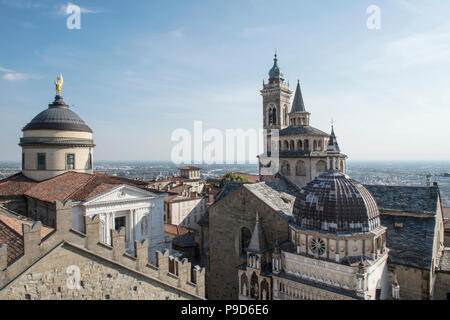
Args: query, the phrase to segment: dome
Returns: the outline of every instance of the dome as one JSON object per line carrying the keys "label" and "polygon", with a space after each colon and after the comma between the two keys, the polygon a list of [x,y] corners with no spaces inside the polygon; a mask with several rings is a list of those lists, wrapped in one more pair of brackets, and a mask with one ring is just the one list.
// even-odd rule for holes
{"label": "dome", "polygon": [[304,187],[299,193],[296,198],[293,211],[295,223],[305,229],[321,231],[338,234],[342,234],[368,232],[377,229],[380,225],[379,211],[375,200],[368,190],[360,183],[351,179],[346,175],[336,171],[329,171],[320,175]]}
{"label": "dome", "polygon": [[283,73],[279,68],[277,64],[277,55],[275,54],[274,60],[274,64],[270,71],[269,72],[269,79],[282,79],[284,78],[284,74]]}
{"label": "dome", "polygon": [[74,131],[93,132],[86,124],[77,114],[70,110],[68,105],[64,103],[62,96],[56,94],[55,101],[51,104],[49,104],[49,108],[43,111],[33,118],[22,130],[61,130]]}

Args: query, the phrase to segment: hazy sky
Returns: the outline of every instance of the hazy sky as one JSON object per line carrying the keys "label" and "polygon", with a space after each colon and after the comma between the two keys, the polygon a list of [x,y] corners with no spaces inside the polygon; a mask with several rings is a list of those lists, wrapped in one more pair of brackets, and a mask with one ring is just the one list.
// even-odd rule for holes
{"label": "hazy sky", "polygon": [[[203,121],[204,128],[226,128],[259,129],[262,125],[262,100],[259,91],[272,65],[273,51],[277,49],[280,66],[293,89],[300,78],[306,109],[311,112],[311,125],[328,132],[331,118],[335,120],[335,129],[341,149],[353,160],[450,160],[449,134],[450,104],[450,0],[427,0],[267,1],[261,0],[241,1],[161,1],[71,1],[82,8],[80,31],[66,28],[65,1],[0,0],[0,160],[20,160],[19,139],[22,127],[54,99],[53,81],[60,71],[64,77],[63,97],[93,130],[96,143],[95,158],[101,160],[168,160],[174,143],[170,141],[170,134],[177,128],[193,129],[195,119]],[[381,30],[369,30],[366,25],[368,5],[378,5],[381,9]]]}

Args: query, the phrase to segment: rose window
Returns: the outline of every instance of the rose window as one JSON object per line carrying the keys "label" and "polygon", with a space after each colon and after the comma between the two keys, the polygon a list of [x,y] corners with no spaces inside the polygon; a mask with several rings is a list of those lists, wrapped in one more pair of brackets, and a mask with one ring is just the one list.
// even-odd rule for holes
{"label": "rose window", "polygon": [[315,254],[321,255],[325,253],[325,242],[324,240],[317,237],[314,237],[310,242],[310,247],[311,251]]}

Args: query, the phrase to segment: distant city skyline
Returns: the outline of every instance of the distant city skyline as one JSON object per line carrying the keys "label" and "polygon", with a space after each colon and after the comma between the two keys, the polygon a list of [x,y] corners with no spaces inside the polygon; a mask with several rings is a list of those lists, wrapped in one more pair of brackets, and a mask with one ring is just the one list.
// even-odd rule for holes
{"label": "distant city skyline", "polygon": [[[70,2],[47,0],[0,0],[0,22],[3,45],[0,54],[0,160],[20,161],[19,131],[52,100],[55,94],[53,81],[60,72],[64,75],[63,98],[93,130],[95,142],[94,160],[129,161],[168,161],[175,142],[170,141],[171,133],[180,127],[192,131],[196,120],[203,121],[204,128],[258,130],[262,127],[262,105],[259,91],[272,65],[273,52],[277,50],[279,64],[293,91],[299,78],[306,108],[311,114],[311,125],[329,133],[332,118],[342,152],[349,156],[349,161],[368,160],[391,161],[450,161],[448,143],[450,44],[449,2],[443,0],[417,1],[400,0],[337,2],[317,3],[309,1],[237,1],[217,2],[203,1],[168,3],[157,1],[122,2],[86,1],[71,1],[81,7],[81,30],[67,30],[65,8]],[[368,16],[366,9],[371,5],[378,5],[381,11],[381,30],[368,30],[366,23]]]}

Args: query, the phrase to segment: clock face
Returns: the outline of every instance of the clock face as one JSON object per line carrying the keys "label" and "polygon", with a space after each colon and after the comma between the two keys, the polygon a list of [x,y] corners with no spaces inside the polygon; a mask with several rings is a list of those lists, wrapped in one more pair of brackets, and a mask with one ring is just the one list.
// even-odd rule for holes
{"label": "clock face", "polygon": [[315,254],[321,255],[325,253],[325,242],[324,240],[317,237],[314,237],[310,242],[310,247],[311,251]]}

